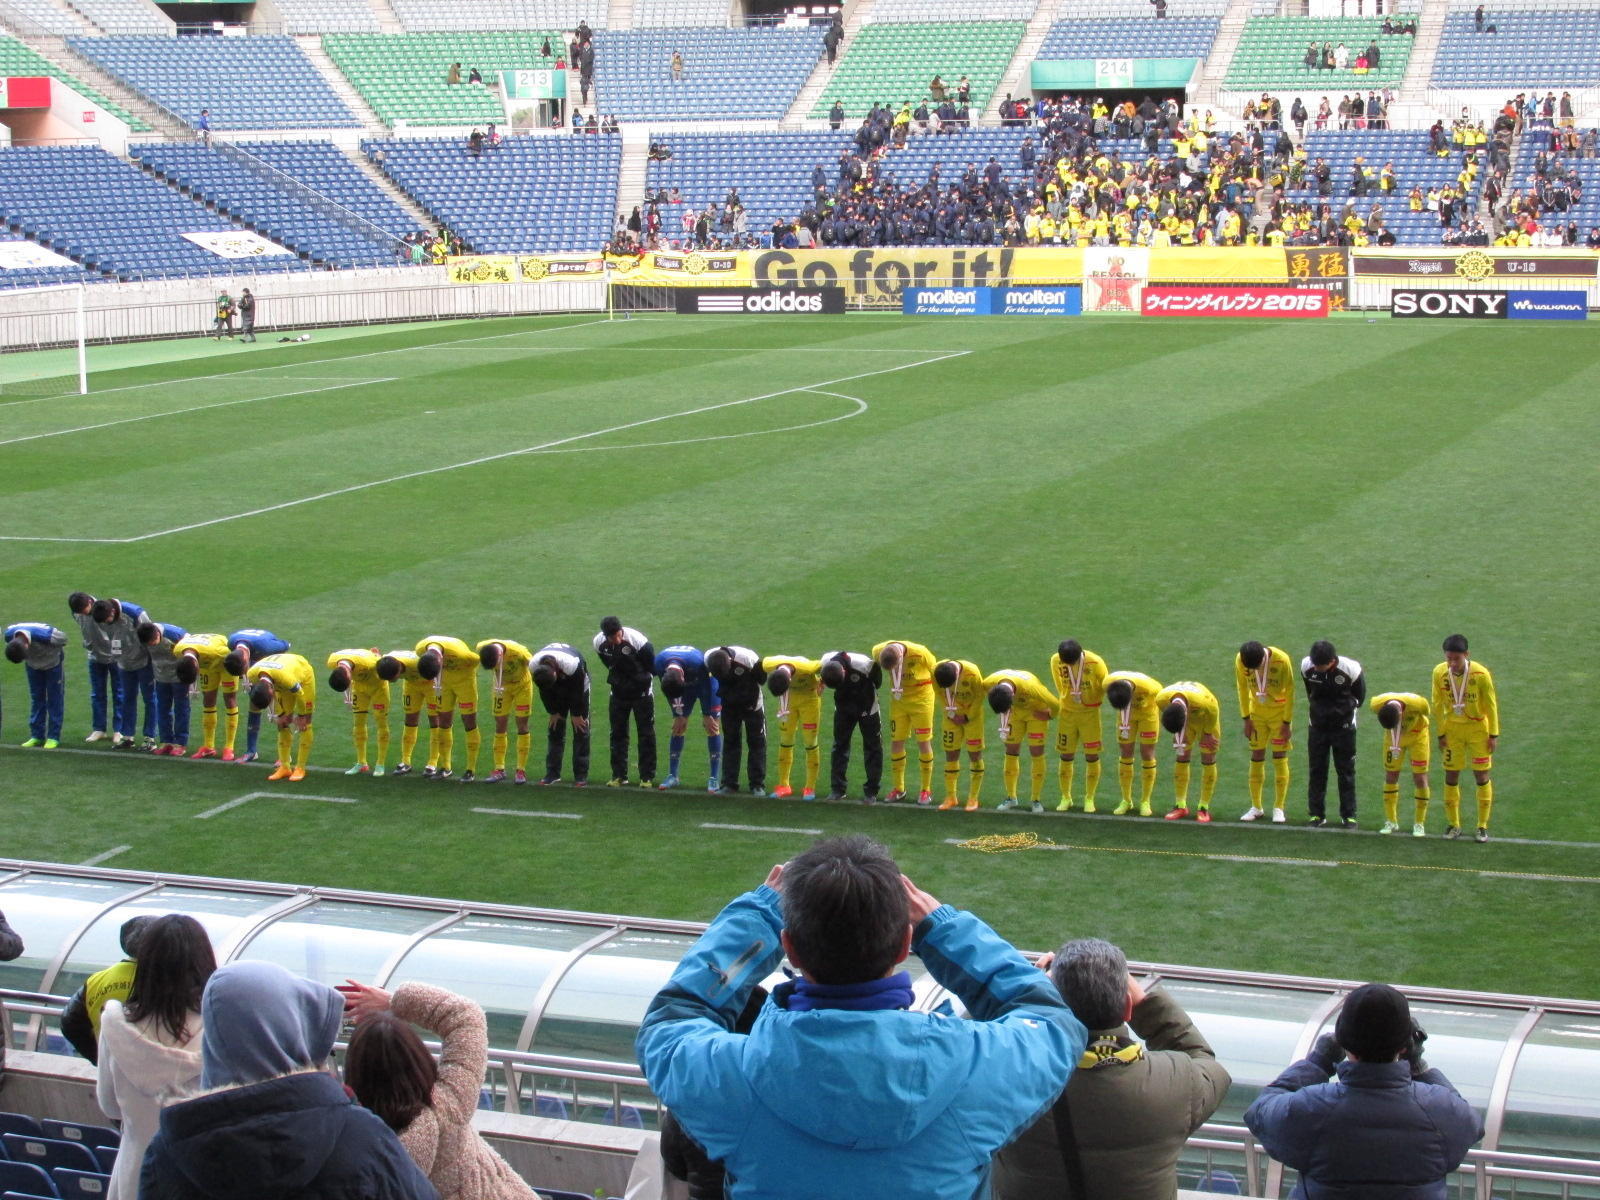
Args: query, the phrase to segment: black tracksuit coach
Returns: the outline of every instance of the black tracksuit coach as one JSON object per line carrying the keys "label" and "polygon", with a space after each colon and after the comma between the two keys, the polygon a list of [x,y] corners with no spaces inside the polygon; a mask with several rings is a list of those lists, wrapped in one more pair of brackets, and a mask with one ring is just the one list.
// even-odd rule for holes
{"label": "black tracksuit coach", "polygon": [[846,793],[852,739],[857,729],[861,732],[866,776],[864,798],[869,803],[876,801],[880,790],[883,759],[882,724],[877,692],[883,678],[881,666],[866,655],[850,652],[835,652],[824,656],[822,662],[838,661],[845,671],[845,678],[834,691],[833,743],[831,757],[831,788],[834,798],[842,798]]}
{"label": "black tracksuit coach", "polygon": [[1313,825],[1324,823],[1328,765],[1330,754],[1337,777],[1341,821],[1354,823],[1357,809],[1355,767],[1357,714],[1366,697],[1366,684],[1360,662],[1337,654],[1330,645],[1320,643],[1312,649],[1322,651],[1323,666],[1316,665],[1309,654],[1302,660],[1301,671],[1309,703],[1308,749],[1309,753],[1308,806]]}
{"label": "black tracksuit coach", "polygon": [[597,657],[608,670],[610,755],[612,779],[627,781],[631,717],[638,730],[639,781],[647,785],[653,782],[656,769],[656,742],[654,720],[653,666],[655,651],[648,638],[635,629],[621,625],[613,616],[602,621],[601,632],[593,639]]}

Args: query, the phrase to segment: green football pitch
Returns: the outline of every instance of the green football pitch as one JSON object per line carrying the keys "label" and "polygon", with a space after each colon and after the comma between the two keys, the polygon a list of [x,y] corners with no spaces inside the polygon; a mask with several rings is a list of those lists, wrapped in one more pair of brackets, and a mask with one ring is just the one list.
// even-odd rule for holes
{"label": "green football pitch", "polygon": [[[1114,817],[1116,765],[1107,762],[1099,815],[1003,813],[993,725],[983,813],[706,796],[704,738],[691,735],[679,794],[349,778],[350,720],[324,686],[312,776],[298,787],[266,783],[260,767],[133,757],[88,747],[84,661],[73,636],[63,751],[21,750],[27,699],[21,668],[0,663],[5,709],[0,775],[4,856],[704,920],[818,832],[863,831],[885,839],[913,878],[1031,949],[1097,933],[1144,960],[1597,998],[1600,803],[1588,773],[1600,512],[1594,504],[1600,363],[1587,325],[1334,320],[1323,322],[702,317],[617,320],[571,315],[324,335],[302,345],[193,343],[90,350],[91,395],[44,398],[24,377],[63,370],[61,356],[0,360],[0,619],[70,623],[64,597],[74,589],[129,598],[191,631],[273,628],[315,664],[339,646],[407,647],[426,634],[586,643],[609,612],[665,644],[739,642],[765,653],[821,653],[901,636],[982,665],[1046,671],[1051,650],[1070,635],[1120,667],[1209,684],[1226,714],[1214,825]],[[1288,826],[1244,825],[1246,753],[1232,695],[1232,655],[1250,637],[1302,654],[1320,636],[1364,663],[1372,689],[1426,691],[1443,635],[1461,631],[1497,677],[1502,713],[1492,843],[1445,842],[1438,761],[1427,840],[1381,836],[1379,733],[1362,718],[1360,831],[1306,828],[1302,704]],[[955,843],[983,834],[1037,833],[1043,848],[985,855]],[[593,777],[606,777],[604,696],[598,696]],[[1170,747],[1162,745],[1157,812],[1171,803]]]}

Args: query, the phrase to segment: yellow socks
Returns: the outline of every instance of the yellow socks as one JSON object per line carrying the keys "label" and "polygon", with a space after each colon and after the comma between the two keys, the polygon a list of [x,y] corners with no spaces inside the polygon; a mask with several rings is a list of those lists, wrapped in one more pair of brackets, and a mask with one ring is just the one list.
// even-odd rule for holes
{"label": "yellow socks", "polygon": [[1035,803],[1039,802],[1047,775],[1047,765],[1046,760],[1042,754],[1031,757],[1030,772],[1031,800]]}
{"label": "yellow socks", "polygon": [[925,792],[931,791],[934,769],[934,757],[931,748],[925,753],[919,753],[919,771],[920,791]]}
{"label": "yellow socks", "polygon": [[1180,808],[1187,808],[1188,795],[1190,780],[1191,764],[1186,761],[1175,761],[1173,769],[1175,805]]}
{"label": "yellow socks", "polygon": [[1015,798],[1020,774],[1020,755],[1006,754],[1003,763],[1003,776],[1006,798]]}
{"label": "yellow socks", "polygon": [[1399,791],[1398,784],[1391,784],[1385,783],[1382,793],[1382,799],[1385,818],[1390,823],[1398,824],[1398,813]]}
{"label": "yellow socks", "polygon": [[944,798],[947,803],[954,804],[956,800],[960,768],[959,760],[955,761],[947,761],[944,768]]}
{"label": "yellow socks", "polygon": [[1148,811],[1153,793],[1157,774],[1157,764],[1155,760],[1141,760],[1141,812]]}
{"label": "yellow socks", "polygon": [[1218,776],[1218,765],[1214,762],[1208,764],[1201,762],[1201,788],[1198,808],[1202,810],[1208,810],[1215,790]]}
{"label": "yellow socks", "polygon": [[224,714],[224,746],[231,749],[235,743],[239,718],[237,708],[227,708]]}
{"label": "yellow socks", "polygon": [[1091,760],[1086,760],[1085,779],[1085,810],[1091,809],[1095,801],[1101,776],[1101,761],[1096,758]]}
{"label": "yellow socks", "polygon": [[805,745],[805,776],[804,789],[814,791],[820,772],[820,747],[816,741],[812,740]]}
{"label": "yellow socks", "polygon": [[1072,790],[1075,772],[1075,761],[1070,759],[1063,759],[1058,762],[1058,780],[1060,788],[1060,794],[1062,802],[1070,802],[1072,798]]}
{"label": "yellow socks", "polygon": [[1419,789],[1414,793],[1415,817],[1415,823],[1420,824],[1425,823],[1431,797],[1428,789]]}
{"label": "yellow socks", "polygon": [[778,787],[787,787],[791,776],[794,757],[794,741],[780,741],[775,772],[775,782]]}
{"label": "yellow socks", "polygon": [[309,727],[299,733],[298,751],[294,766],[302,771],[306,768],[314,741],[314,730]]}
{"label": "yellow socks", "polygon": [[1124,805],[1131,806],[1132,802],[1132,787],[1134,775],[1134,769],[1133,758],[1119,758],[1118,765],[1118,776],[1121,793]]}
{"label": "yellow socks", "polygon": [[376,740],[376,762],[379,767],[386,765],[390,743],[390,731],[386,712],[377,717]]}
{"label": "yellow socks", "polygon": [[205,747],[210,747],[214,745],[217,726],[217,710],[212,707],[203,709],[202,720],[202,737],[201,744]]}
{"label": "yellow socks", "polygon": [[355,721],[353,729],[353,740],[356,753],[357,764],[368,765],[367,749],[368,745],[368,738],[367,717],[363,714],[355,717]]}
{"label": "yellow socks", "polygon": [[441,726],[435,732],[434,742],[437,748],[438,761],[433,764],[442,770],[450,770],[452,765],[454,729],[453,724],[448,726]]}
{"label": "yellow socks", "polygon": [[1459,785],[1445,784],[1443,802],[1448,826],[1460,827],[1460,801],[1461,791]]}
{"label": "yellow socks", "polygon": [[984,760],[980,759],[971,765],[967,801],[969,808],[977,805],[982,788],[985,767]]}
{"label": "yellow socks", "polygon": [[1477,792],[1477,825],[1481,828],[1488,828],[1493,802],[1493,780],[1478,787]]}
{"label": "yellow socks", "polygon": [[897,755],[891,753],[891,766],[892,790],[903,792],[905,788],[905,782],[907,766],[907,754],[902,752]]}
{"label": "yellow socks", "polygon": [[1291,772],[1289,760],[1287,755],[1273,758],[1274,776],[1275,808],[1280,810],[1284,809],[1290,784]]}
{"label": "yellow socks", "polygon": [[1258,810],[1262,807],[1265,773],[1265,761],[1257,761],[1252,759],[1249,764],[1248,775],[1248,789],[1251,807]]}
{"label": "yellow socks", "polygon": [[492,737],[492,765],[494,770],[503,771],[505,767],[508,744],[508,737],[506,733],[496,732]]}
{"label": "yellow socks", "polygon": [[290,765],[292,757],[293,735],[290,729],[284,728],[277,731],[277,759],[280,764],[286,767]]}
{"label": "yellow socks", "polygon": [[414,753],[419,733],[418,726],[403,726],[401,746],[401,761],[409,765]]}
{"label": "yellow socks", "polygon": [[518,733],[516,743],[516,769],[525,773],[531,749],[532,739],[530,734]]}
{"label": "yellow socks", "polygon": [[476,773],[481,749],[482,734],[480,729],[476,727],[466,731],[465,741],[466,757],[465,770]]}

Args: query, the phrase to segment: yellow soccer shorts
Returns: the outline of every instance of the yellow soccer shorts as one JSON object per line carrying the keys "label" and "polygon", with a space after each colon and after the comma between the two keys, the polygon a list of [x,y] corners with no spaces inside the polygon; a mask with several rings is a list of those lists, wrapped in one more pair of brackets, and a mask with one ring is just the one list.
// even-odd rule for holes
{"label": "yellow soccer shorts", "polygon": [[1050,720],[1038,720],[1022,715],[1013,709],[1004,743],[1007,753],[1013,753],[1025,743],[1029,747],[1043,748],[1050,724]]}
{"label": "yellow soccer shorts", "polygon": [[380,680],[373,685],[365,687],[352,687],[351,691],[353,715],[362,715],[374,711],[387,714],[390,698],[389,682]]}
{"label": "yellow soccer shorts", "polygon": [[1383,764],[1386,772],[1402,772],[1408,769],[1414,774],[1427,773],[1430,763],[1431,737],[1424,731],[1401,739],[1398,746],[1386,738],[1384,745]]}
{"label": "yellow soccer shorts", "polygon": [[945,752],[955,752],[964,748],[970,751],[979,752],[985,748],[985,728],[981,708],[976,708],[961,714],[968,718],[967,723],[958,725],[946,719],[941,721],[941,746]]}
{"label": "yellow soccer shorts", "polygon": [[280,691],[275,709],[277,715],[310,718],[313,714],[315,699],[314,693],[301,692],[295,693],[285,693]]}
{"label": "yellow soccer shorts", "polygon": [[1443,766],[1446,771],[1489,771],[1492,767],[1492,757],[1488,748],[1487,724],[1478,720],[1446,718],[1441,731],[1444,738]]}
{"label": "yellow soccer shorts", "polygon": [[891,702],[891,741],[920,740],[932,740],[934,701],[932,687],[908,689],[904,697]]}
{"label": "yellow soccer shorts", "polygon": [[439,687],[437,691],[430,690],[428,694],[428,711],[433,715],[458,711],[462,716],[475,715],[477,710],[477,673],[470,670],[445,671],[439,679]]}
{"label": "yellow soccer shorts", "polygon": [[1066,755],[1075,754],[1080,748],[1087,754],[1098,754],[1102,747],[1102,732],[1101,711],[1098,707],[1080,710],[1070,710],[1064,707],[1059,718],[1056,747],[1059,754]]}
{"label": "yellow soccer shorts", "polygon": [[526,719],[531,711],[533,692],[531,676],[524,679],[521,684],[511,684],[493,693],[492,714],[496,719],[514,717],[518,719]]}
{"label": "yellow soccer shorts", "polygon": [[[1214,754],[1221,750],[1221,726],[1209,729],[1203,729],[1191,724],[1185,731],[1186,744],[1196,760],[1203,754]],[[1207,749],[1204,743],[1206,739],[1211,739],[1211,748]]]}
{"label": "yellow soccer shorts", "polygon": [[814,730],[819,728],[822,704],[820,696],[798,697],[791,694],[787,715],[779,720],[778,725],[780,735],[792,739],[802,727],[809,726]]}
{"label": "yellow soccer shorts", "polygon": [[1126,733],[1118,724],[1115,731],[1116,740],[1121,744],[1125,738],[1130,742],[1153,745],[1158,741],[1160,731],[1158,711],[1153,706],[1147,714],[1132,713]]}
{"label": "yellow soccer shorts", "polygon": [[223,669],[221,659],[212,664],[200,666],[197,682],[201,694],[217,691],[231,695],[236,694],[238,690],[238,678],[230,675]]}
{"label": "yellow soccer shorts", "polygon": [[1248,739],[1249,749],[1253,751],[1264,750],[1275,754],[1287,752],[1291,748],[1292,730],[1280,737],[1280,731],[1289,717],[1289,709],[1282,706],[1252,707],[1251,716],[1253,733]]}
{"label": "yellow soccer shorts", "polygon": [[408,716],[418,714],[428,707],[433,694],[431,683],[421,680],[405,679],[402,695],[403,713]]}

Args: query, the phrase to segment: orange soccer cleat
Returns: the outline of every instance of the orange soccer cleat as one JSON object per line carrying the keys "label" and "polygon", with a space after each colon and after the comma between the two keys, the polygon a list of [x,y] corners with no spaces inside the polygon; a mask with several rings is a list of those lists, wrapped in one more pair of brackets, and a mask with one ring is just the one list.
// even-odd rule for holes
{"label": "orange soccer cleat", "polygon": [[303,767],[295,767],[288,773],[288,780],[291,782],[298,782],[303,781],[306,777],[306,769]]}
{"label": "orange soccer cleat", "polygon": [[938,806],[938,811],[946,811],[956,807],[958,802],[955,797],[949,797]]}
{"label": "orange soccer cleat", "polygon": [[783,784],[773,789],[772,794],[775,798],[785,798],[792,795],[792,788],[787,784]]}
{"label": "orange soccer cleat", "polygon": [[279,763],[274,770],[267,777],[268,781],[277,781],[287,779],[291,776],[291,771],[289,767]]}
{"label": "orange soccer cleat", "polygon": [[209,746],[201,746],[195,750],[190,757],[194,759],[201,759],[215,757],[217,756],[217,751]]}

